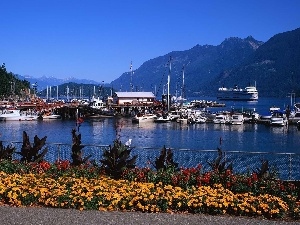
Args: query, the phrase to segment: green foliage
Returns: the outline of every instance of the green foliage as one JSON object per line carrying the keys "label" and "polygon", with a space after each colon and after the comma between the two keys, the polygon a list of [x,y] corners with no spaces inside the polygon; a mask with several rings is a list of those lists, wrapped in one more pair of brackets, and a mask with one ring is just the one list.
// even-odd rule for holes
{"label": "green foliage", "polygon": [[81,151],[84,147],[85,146],[81,145],[81,134],[76,134],[76,130],[74,129],[72,129],[72,152],[71,157],[73,161],[71,165],[78,166],[86,162],[91,156],[92,155],[85,157],[87,158],[82,158],[82,151]]}
{"label": "green foliage", "polygon": [[137,158],[137,154],[131,158],[130,157],[131,152],[132,148],[123,144],[119,140],[115,140],[113,144],[113,146],[109,146],[109,148],[104,151],[103,155],[103,159],[100,160],[101,164],[102,162],[102,167],[106,173],[108,175],[116,179],[122,178],[121,177],[121,176],[124,170],[127,169],[135,168],[135,163]]}
{"label": "green foliage", "polygon": [[[47,137],[47,136],[41,139],[36,136],[38,135],[35,135],[34,139],[34,143],[32,147],[29,138],[29,137],[25,131],[23,131],[23,144],[21,150],[21,152],[17,152],[15,153],[22,155],[21,162],[29,163],[30,162],[41,162],[48,151],[48,148],[41,149],[44,147]],[[41,151],[41,153],[38,152]]]}
{"label": "green foliage", "polygon": [[10,145],[9,145],[6,147],[4,147],[2,141],[0,141],[0,160],[4,159],[7,160],[12,160],[12,156],[15,151],[16,148],[14,146]]}
{"label": "green foliage", "polygon": [[0,99],[3,98],[5,98],[11,95],[22,95],[22,92],[24,92],[24,90],[30,88],[30,84],[29,82],[24,80],[22,81],[16,78],[16,76],[10,72],[9,74],[6,69],[5,64],[4,62],[0,68]]}
{"label": "green foliage", "polygon": [[226,161],[225,157],[225,153],[220,149],[222,148],[217,148],[218,152],[218,155],[214,161],[210,162],[209,161],[207,162],[213,171],[218,171],[220,173],[225,172],[227,170],[232,170],[232,163],[226,166],[227,161]]}
{"label": "green foliage", "polygon": [[20,174],[27,173],[29,171],[28,167],[29,166],[23,163],[18,162],[20,161],[4,160],[0,160],[0,171],[2,171],[9,174],[12,174],[16,173]]}
{"label": "green foliage", "polygon": [[167,150],[165,146],[161,149],[160,155],[155,161],[155,165],[154,165],[157,171],[161,170],[165,170],[169,168],[172,168],[177,169],[178,167],[178,163],[174,162],[173,158],[173,154],[170,148]]}

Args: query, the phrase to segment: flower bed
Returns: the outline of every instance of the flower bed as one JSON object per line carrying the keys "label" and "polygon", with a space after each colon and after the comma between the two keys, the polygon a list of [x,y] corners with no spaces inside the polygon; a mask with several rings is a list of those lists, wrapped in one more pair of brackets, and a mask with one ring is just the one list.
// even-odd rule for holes
{"label": "flower bed", "polygon": [[[262,192],[240,191],[229,190],[235,185],[225,186],[224,180],[235,175],[225,171],[225,175],[213,172],[201,174],[200,168],[184,169],[177,171],[169,169],[164,172],[155,172],[146,168],[124,171],[123,179],[118,180],[112,179],[105,175],[100,168],[87,163],[79,167],[72,167],[69,162],[65,161],[51,165],[44,161],[40,163],[23,164],[18,162],[1,161],[0,166],[0,203],[16,206],[40,206],[66,208],[108,210],[140,211],[145,212],[179,212],[259,216],[267,218],[286,218],[299,219],[300,211],[300,204],[294,192],[282,190],[279,198],[277,191],[270,195],[271,187],[262,188],[252,176],[243,178],[248,182],[251,177],[251,184]],[[235,184],[242,181],[237,176]]]}

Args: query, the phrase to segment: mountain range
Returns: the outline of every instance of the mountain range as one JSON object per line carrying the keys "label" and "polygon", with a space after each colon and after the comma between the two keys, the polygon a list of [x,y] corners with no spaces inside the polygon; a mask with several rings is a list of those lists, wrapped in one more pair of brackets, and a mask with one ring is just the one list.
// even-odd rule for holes
{"label": "mountain range", "polygon": [[51,76],[50,77],[44,76],[38,78],[31,76],[25,76],[17,74],[16,73],[17,78],[21,80],[26,80],[30,82],[32,84],[37,84],[37,89],[39,90],[43,90],[47,88],[47,86],[59,86],[68,83],[87,84],[100,85],[100,83],[93,80],[84,79],[80,79],[72,77],[66,78],[58,78]]}
{"label": "mountain range", "polygon": [[[168,75],[170,75],[170,93],[173,95],[182,95],[190,97],[195,96],[216,96],[217,89],[222,86],[231,87],[237,85],[241,88],[250,85],[256,85],[260,96],[284,97],[293,92],[298,96],[300,95],[300,28],[294,30],[281,33],[275,35],[265,42],[259,41],[251,36],[245,38],[231,37],[226,39],[220,44],[216,46],[210,45],[197,45],[185,51],[174,51],[147,61],[134,71],[123,73],[120,77],[113,81],[108,85],[113,86],[114,90],[123,91],[151,91],[159,98],[162,93],[166,93]],[[40,88],[49,85],[58,85],[69,82],[100,85],[96,82],[91,80],[83,80],[72,78],[65,80],[59,79],[52,77],[32,78],[20,77],[32,83],[37,82]]]}

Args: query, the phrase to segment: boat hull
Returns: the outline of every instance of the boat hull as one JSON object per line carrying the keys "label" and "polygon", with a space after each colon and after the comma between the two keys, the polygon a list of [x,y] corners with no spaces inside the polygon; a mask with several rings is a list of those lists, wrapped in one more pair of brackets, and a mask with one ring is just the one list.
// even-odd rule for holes
{"label": "boat hull", "polygon": [[154,122],[154,120],[158,117],[154,115],[142,115],[140,116],[136,116],[132,118],[132,123],[141,123],[150,122]]}

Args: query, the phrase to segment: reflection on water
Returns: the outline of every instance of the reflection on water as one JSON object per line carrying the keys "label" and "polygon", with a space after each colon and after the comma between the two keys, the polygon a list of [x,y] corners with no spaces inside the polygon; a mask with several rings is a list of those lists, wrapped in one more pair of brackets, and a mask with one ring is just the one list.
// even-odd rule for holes
{"label": "reflection on water", "polygon": [[[247,151],[289,152],[300,153],[300,133],[295,126],[291,126],[287,129],[283,127],[272,127],[259,124],[228,125],[224,124],[182,124],[174,122],[168,123],[155,123],[133,124],[130,118],[117,119],[113,118],[105,118],[97,120],[86,120],[79,128],[82,138],[82,144],[110,145],[116,139],[116,132],[119,134],[122,142],[132,139],[132,146],[139,148],[145,147],[154,148],[161,148],[164,146],[176,149],[216,149],[220,144],[220,139],[222,139],[222,147],[224,150]],[[47,135],[47,142],[72,144],[71,130],[77,128],[74,121],[68,121],[61,120],[57,121],[22,121],[0,122],[0,140],[9,141],[22,141],[22,132],[26,131],[30,138],[31,143],[35,135],[41,138]]]}

